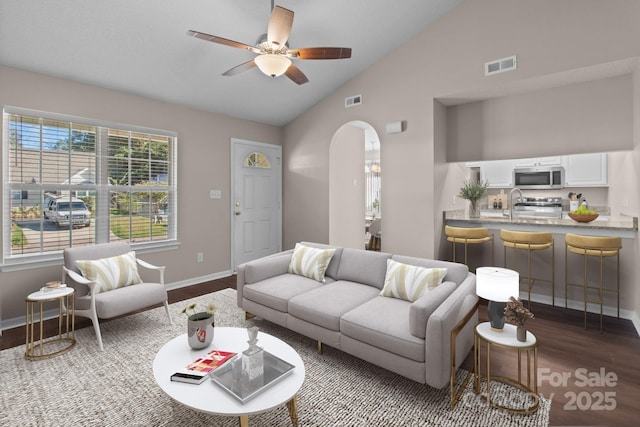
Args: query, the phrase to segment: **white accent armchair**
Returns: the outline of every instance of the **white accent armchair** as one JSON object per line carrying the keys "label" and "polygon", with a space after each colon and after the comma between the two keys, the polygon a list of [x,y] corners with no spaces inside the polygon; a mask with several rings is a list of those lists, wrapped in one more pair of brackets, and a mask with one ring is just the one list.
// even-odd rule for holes
{"label": "white accent armchair", "polygon": [[107,291],[101,293],[97,283],[83,277],[76,263],[79,260],[95,260],[112,257],[129,253],[131,249],[130,244],[123,242],[119,242],[67,248],[63,251],[64,259],[62,282],[76,289],[75,315],[90,318],[94,327],[100,350],[104,350],[99,324],[99,319],[107,319],[112,318],[155,305],[163,303],[169,318],[169,323],[172,323],[168,302],[168,296],[164,281],[165,266],[155,266],[136,258],[137,264],[142,267],[157,271],[159,275],[159,282],[144,282]]}

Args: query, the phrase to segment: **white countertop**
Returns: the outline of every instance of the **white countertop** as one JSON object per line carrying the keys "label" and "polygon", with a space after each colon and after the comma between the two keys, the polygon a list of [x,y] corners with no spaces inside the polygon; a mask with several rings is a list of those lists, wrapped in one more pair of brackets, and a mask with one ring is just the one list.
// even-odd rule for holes
{"label": "white countertop", "polygon": [[569,233],[592,235],[613,235],[628,238],[636,238],[638,229],[638,218],[629,216],[612,216],[607,219],[599,220],[588,223],[581,223],[571,219],[519,217],[509,218],[498,214],[489,216],[485,215],[478,218],[472,218],[463,210],[444,211],[444,223],[450,225],[484,226],[490,229],[501,229],[507,227],[514,230],[529,231],[547,231],[560,234]]}

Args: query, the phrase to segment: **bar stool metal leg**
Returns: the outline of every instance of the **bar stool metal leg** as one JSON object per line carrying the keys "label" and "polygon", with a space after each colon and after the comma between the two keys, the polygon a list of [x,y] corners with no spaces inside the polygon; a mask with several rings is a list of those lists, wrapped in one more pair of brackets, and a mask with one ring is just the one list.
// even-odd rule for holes
{"label": "bar stool metal leg", "polygon": [[[616,293],[617,314],[619,318],[620,308],[620,290],[619,286],[620,278],[620,269],[619,256],[622,246],[620,237],[610,237],[575,235],[568,232],[565,237],[565,307],[568,307],[568,291],[571,286],[583,287],[584,328],[587,329],[587,312],[589,303],[599,304],[599,316],[600,332],[603,333],[603,324],[605,296],[606,292],[612,292]],[[568,257],[569,251],[583,257],[583,273],[582,284],[572,283],[569,280]],[[604,271],[606,258],[615,257],[616,257],[616,282],[614,290],[611,286],[605,287],[605,278]],[[596,258],[600,263],[599,270],[599,283],[591,285],[589,285],[588,273],[588,257]],[[589,291],[597,291],[597,299],[589,299]]]}

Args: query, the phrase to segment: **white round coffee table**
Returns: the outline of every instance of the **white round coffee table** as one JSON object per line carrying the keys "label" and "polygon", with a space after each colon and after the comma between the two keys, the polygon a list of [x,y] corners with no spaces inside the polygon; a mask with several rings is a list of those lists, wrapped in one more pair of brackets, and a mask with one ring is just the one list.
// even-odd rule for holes
{"label": "white round coffee table", "polygon": [[170,376],[212,349],[236,352],[240,353],[248,348],[248,337],[246,328],[214,327],[214,340],[208,348],[193,350],[189,347],[186,334],[181,335],[166,343],[158,352],[153,363],[153,371],[156,382],[166,394],[176,401],[192,409],[206,413],[227,416],[238,416],[240,426],[248,426],[248,416],[264,412],[286,403],[293,424],[297,426],[297,405],[296,394],[303,384],[305,373],[303,361],[295,350],[283,341],[266,333],[258,332],[258,345],[270,353],[295,366],[291,373],[250,400],[242,403],[210,379],[199,385],[171,381]]}

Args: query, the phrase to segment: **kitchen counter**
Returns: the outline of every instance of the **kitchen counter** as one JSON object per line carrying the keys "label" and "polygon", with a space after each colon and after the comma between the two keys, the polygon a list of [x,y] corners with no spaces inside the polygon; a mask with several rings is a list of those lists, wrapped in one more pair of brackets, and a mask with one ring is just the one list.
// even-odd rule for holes
{"label": "kitchen counter", "polygon": [[634,239],[637,237],[638,225],[638,218],[629,216],[608,217],[604,219],[599,219],[589,223],[580,223],[568,218],[567,219],[536,217],[515,217],[511,219],[503,215],[498,211],[489,213],[485,212],[478,218],[472,218],[463,210],[444,211],[444,224],[453,226],[482,227],[496,230],[506,228],[518,231],[546,231],[556,234],[562,234],[571,233],[598,236],[617,236]]}

